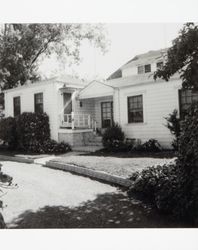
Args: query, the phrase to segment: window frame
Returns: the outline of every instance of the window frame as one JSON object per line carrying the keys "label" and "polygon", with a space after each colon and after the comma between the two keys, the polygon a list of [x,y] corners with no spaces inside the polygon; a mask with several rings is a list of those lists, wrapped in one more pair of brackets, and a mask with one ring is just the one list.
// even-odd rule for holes
{"label": "window frame", "polygon": [[163,61],[160,61],[156,62],[156,69],[162,69],[162,68],[164,64],[164,62]]}
{"label": "window frame", "polygon": [[[14,96],[13,99],[13,116],[15,117],[21,114],[21,97],[19,96]],[[19,102],[17,106],[16,105],[16,100],[19,99]]]}
{"label": "window frame", "polygon": [[[136,123],[140,124],[144,123],[144,107],[143,98],[143,94],[137,94],[139,95],[127,96],[127,101],[128,117],[128,124],[138,124]],[[130,107],[130,99],[135,98],[137,98],[137,101],[136,102],[132,101],[133,105],[135,103],[137,103],[137,106],[138,106],[139,101],[138,100],[139,97],[141,97],[141,107],[137,107],[133,108],[133,109],[132,111]],[[143,114],[141,116],[141,120],[132,119],[129,114],[133,112],[140,112]],[[138,110],[139,108],[139,111]]]}
{"label": "window frame", "polygon": [[[113,101],[103,101],[105,102],[101,102],[101,127],[104,128],[108,128],[108,127],[112,126],[113,122]],[[105,126],[104,122],[105,122],[104,114],[103,109],[103,105],[108,103],[109,103],[110,103],[110,108],[109,106],[110,110],[110,117],[112,118],[109,118],[111,124],[109,126]],[[108,120],[107,117],[106,120]],[[106,111],[105,113],[107,113]]]}
{"label": "window frame", "polygon": [[[179,104],[179,116],[181,119],[185,119],[184,118],[190,106],[193,102],[198,102],[198,99],[197,101],[193,101],[193,96],[197,95],[197,100],[198,98],[198,91],[195,91],[191,89],[180,89],[178,90]],[[186,107],[188,108],[182,110],[182,106],[186,106],[184,105],[189,106],[189,107]],[[187,91],[191,91],[190,95],[186,94]],[[182,99],[184,99],[187,101],[184,103],[182,103]],[[184,91],[186,95],[182,97],[182,91],[184,94]],[[191,101],[189,101],[187,100],[191,99]],[[195,92],[194,94],[192,93]]]}
{"label": "window frame", "polygon": [[[151,64],[145,64],[144,67],[144,72],[146,73],[150,73],[151,71]],[[146,70],[146,67],[149,67],[149,71]]]}
{"label": "window frame", "polygon": [[[151,71],[151,64],[145,64],[141,65],[139,65],[137,66],[137,70],[138,76],[140,74],[144,74],[152,72]],[[149,65],[149,71],[145,68],[148,67]]]}
{"label": "window frame", "polygon": [[[34,93],[34,112],[37,113],[44,113],[44,97],[43,92],[38,92],[40,93]],[[39,95],[42,95],[42,98],[38,98],[43,100],[42,101],[41,103],[36,103],[37,99],[38,94]],[[42,105],[42,111],[40,108]]]}

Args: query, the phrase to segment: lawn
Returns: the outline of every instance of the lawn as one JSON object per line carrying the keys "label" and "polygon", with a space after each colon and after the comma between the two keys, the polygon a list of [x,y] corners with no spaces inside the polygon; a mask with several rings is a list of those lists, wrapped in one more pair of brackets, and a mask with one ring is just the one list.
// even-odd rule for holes
{"label": "lawn", "polygon": [[139,171],[145,168],[146,167],[158,164],[163,164],[168,163],[172,161],[176,158],[153,158],[149,157],[129,158],[123,158],[112,156],[103,156],[81,155],[65,155],[65,156],[52,159],[52,161],[76,165],[94,170],[101,171],[109,174],[118,176],[126,178],[130,177],[133,172],[135,171]]}

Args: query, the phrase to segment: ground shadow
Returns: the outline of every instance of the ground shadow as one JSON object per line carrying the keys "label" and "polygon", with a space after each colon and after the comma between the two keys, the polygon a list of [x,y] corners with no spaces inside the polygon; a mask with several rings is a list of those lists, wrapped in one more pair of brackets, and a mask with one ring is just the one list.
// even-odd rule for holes
{"label": "ground shadow", "polygon": [[95,200],[86,202],[80,206],[73,208],[58,206],[51,207],[47,206],[35,212],[27,211],[19,216],[19,217],[12,222],[16,225],[9,226],[11,228],[145,228],[188,227],[187,225],[177,222],[166,216],[160,214],[153,208],[134,199],[129,199],[129,197],[123,193],[117,193],[115,194],[107,194],[99,195]]}

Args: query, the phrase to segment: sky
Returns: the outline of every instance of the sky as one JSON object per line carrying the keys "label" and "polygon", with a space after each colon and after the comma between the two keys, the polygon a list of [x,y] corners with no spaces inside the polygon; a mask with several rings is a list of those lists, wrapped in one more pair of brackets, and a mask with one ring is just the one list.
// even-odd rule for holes
{"label": "sky", "polygon": [[147,52],[151,50],[157,50],[171,46],[172,40],[177,37],[179,31],[183,25],[182,23],[144,23],[112,23],[110,24],[105,24],[105,28],[107,33],[107,37],[110,42],[107,53],[103,55],[100,50],[90,46],[89,42],[84,42],[80,48],[81,62],[79,65],[68,66],[59,62],[53,57],[49,59],[45,59],[40,68],[43,78],[48,78],[62,74],[70,74],[82,78],[91,80],[96,79],[105,79],[112,73],[136,55]]}

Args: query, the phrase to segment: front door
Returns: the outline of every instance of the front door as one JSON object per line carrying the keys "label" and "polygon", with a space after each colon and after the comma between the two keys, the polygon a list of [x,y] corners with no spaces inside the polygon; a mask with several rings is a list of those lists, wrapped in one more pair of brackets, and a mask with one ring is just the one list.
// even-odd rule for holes
{"label": "front door", "polygon": [[109,102],[102,102],[101,105],[101,114],[102,124],[102,128],[107,128],[112,126],[113,122],[113,102],[111,101],[107,101]]}

